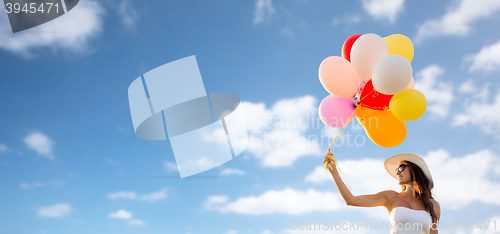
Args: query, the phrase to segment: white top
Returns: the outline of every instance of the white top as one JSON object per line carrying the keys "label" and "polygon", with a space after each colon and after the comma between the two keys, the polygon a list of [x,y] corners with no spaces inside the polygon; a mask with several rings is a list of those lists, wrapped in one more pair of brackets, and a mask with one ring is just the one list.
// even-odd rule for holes
{"label": "white top", "polygon": [[394,208],[391,212],[389,216],[391,225],[391,234],[429,234],[432,221],[430,213],[424,210],[416,210],[405,207],[398,206]]}

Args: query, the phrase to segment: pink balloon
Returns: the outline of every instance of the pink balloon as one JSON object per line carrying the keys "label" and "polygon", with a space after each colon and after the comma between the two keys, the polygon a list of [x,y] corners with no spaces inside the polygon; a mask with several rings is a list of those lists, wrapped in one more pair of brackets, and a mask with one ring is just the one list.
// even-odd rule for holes
{"label": "pink balloon", "polygon": [[330,127],[335,128],[340,128],[350,123],[354,117],[349,120],[356,107],[355,103],[352,99],[348,98],[342,98],[330,95],[325,97],[320,104],[319,109],[319,114],[320,118],[324,124]]}
{"label": "pink balloon", "polygon": [[322,61],[319,68],[319,78],[321,83],[326,90],[331,94],[338,97],[346,98],[350,98],[354,96],[357,92],[358,84],[358,79],[354,70],[350,62],[344,58],[337,56],[330,56]]}
{"label": "pink balloon", "polygon": [[414,78],[412,77],[411,81],[407,88],[408,89],[413,89],[415,84],[414,82]]}

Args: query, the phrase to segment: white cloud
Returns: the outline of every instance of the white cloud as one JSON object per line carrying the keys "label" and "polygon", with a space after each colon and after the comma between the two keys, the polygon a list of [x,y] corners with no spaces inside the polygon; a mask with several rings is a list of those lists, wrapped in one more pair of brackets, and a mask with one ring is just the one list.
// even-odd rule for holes
{"label": "white cloud", "polygon": [[204,155],[195,161],[192,161],[192,162],[194,165],[194,167],[209,168],[214,164],[213,160],[208,157],[209,156]]}
{"label": "white cloud", "polygon": [[55,144],[53,140],[52,140],[47,136],[40,132],[34,132],[24,138],[24,143],[31,149],[35,151],[42,156],[53,160],[55,159],[52,150],[53,145]]}
{"label": "white cloud", "polygon": [[[97,1],[91,0],[83,0],[73,9],[69,12],[53,20],[38,26],[37,27],[16,33],[4,33],[0,34],[0,47],[17,55],[25,57],[33,57],[35,49],[42,48],[48,48],[54,50],[60,49],[76,53],[86,53],[89,49],[89,40],[99,34],[102,30],[104,9]],[[9,32],[11,30],[7,14],[0,14],[0,31]],[[3,3],[0,11],[6,11]]]}
{"label": "white cloud", "polygon": [[267,230],[264,230],[260,233],[263,234],[272,234],[272,232],[266,229]]}
{"label": "white cloud", "polygon": [[238,234],[238,231],[236,230],[229,230],[225,233],[230,234]]}
{"label": "white cloud", "polygon": [[10,151],[10,150],[9,146],[8,148],[7,145],[4,144],[0,144],[0,153],[4,153]]}
{"label": "white cloud", "polygon": [[426,67],[418,73],[415,82],[415,89],[421,91],[425,96],[427,100],[428,104],[427,110],[439,117],[445,117],[448,115],[451,102],[453,101],[453,91],[452,84],[439,81],[438,79],[444,72],[443,68],[442,68],[437,65],[433,64]]}
{"label": "white cloud", "polygon": [[280,32],[286,36],[290,38],[292,38],[294,36],[294,32],[289,28],[288,27],[285,27],[281,28]]}
{"label": "white cloud", "polygon": [[461,85],[458,90],[461,93],[470,94],[468,93],[473,93],[477,91],[477,87],[474,84],[473,80],[471,79],[461,84]]}
{"label": "white cloud", "polygon": [[235,213],[255,215],[261,215],[278,213],[287,214],[294,214],[294,215],[313,212],[324,212],[337,210],[346,205],[341,200],[340,196],[331,192],[320,192],[313,189],[309,189],[306,191],[299,191],[291,189],[286,189],[279,191],[271,190],[264,193],[257,197],[253,196],[239,198],[233,202],[228,202],[228,196],[211,196],[204,202],[203,206],[207,209],[226,213],[230,212]]}
{"label": "white cloud", "polygon": [[121,0],[117,10],[119,16],[121,17],[122,23],[125,27],[130,28],[134,28],[136,24],[139,19],[139,16],[136,10],[136,7],[131,5],[131,4],[130,0]]}
{"label": "white cloud", "polygon": [[107,195],[109,199],[114,200],[123,199],[127,199],[132,200],[137,198],[137,194],[134,192],[133,192],[119,191],[121,192],[111,193]]}
{"label": "white cloud", "polygon": [[124,219],[129,221],[127,222],[129,225],[138,226],[143,226],[147,225],[144,221],[137,219],[132,219],[132,213],[123,209],[121,209],[117,211],[108,215],[109,218],[118,219]]}
{"label": "white cloud", "polygon": [[427,156],[423,157],[431,171],[435,185],[434,192],[436,200],[440,203],[441,207],[453,209],[459,209],[465,207],[474,201],[478,201],[486,204],[495,205],[500,205],[500,200],[497,199],[500,197],[500,183],[496,182],[500,177],[500,157],[487,149],[460,157],[451,157],[447,151],[441,149],[429,152]]}
{"label": "white cloud", "polygon": [[140,196],[138,199],[142,201],[146,201],[151,202],[161,200],[167,197],[166,189],[163,189],[163,190]]}
{"label": "white cloud", "polygon": [[216,206],[226,203],[229,198],[230,197],[228,197],[224,195],[214,195],[216,196],[211,196],[205,201],[203,205],[207,210],[211,210],[215,208],[216,208]]}
{"label": "white cloud", "polygon": [[468,102],[469,104],[470,102],[471,97],[477,101],[479,100],[483,102],[486,102],[489,97],[489,83],[483,86],[482,90],[481,90],[475,85],[473,80],[469,79],[461,84],[459,88],[458,87],[458,92],[466,95],[465,106],[468,106]]}
{"label": "white cloud", "polygon": [[387,20],[391,23],[395,22],[399,13],[404,9],[404,0],[363,0],[362,3],[363,8],[368,14],[376,19]]}
{"label": "white cloud", "polygon": [[275,11],[273,6],[272,4],[272,0],[257,0],[256,3],[256,7],[255,9],[253,23],[256,24],[262,23],[265,21],[270,20],[271,16],[273,15]]}
{"label": "white cloud", "polygon": [[348,14],[350,15],[340,16],[336,16],[332,21],[332,26],[337,26],[343,24],[344,24],[350,25],[360,23],[363,19],[361,15],[353,14],[355,15]]}
{"label": "white cloud", "polygon": [[108,158],[107,161],[107,163],[113,165],[119,166],[122,164],[120,162],[112,160]]}
{"label": "white cloud", "polygon": [[[426,155],[422,156],[431,171],[435,186],[432,192],[433,196],[441,205],[442,209],[461,209],[476,201],[491,205],[500,205],[500,186],[498,182],[500,178],[500,157],[488,149],[460,157],[451,157],[447,151],[441,150],[431,151]],[[322,192],[311,189],[304,191],[287,189],[279,191],[268,191],[258,196],[242,197],[230,202],[229,197],[224,195],[209,196],[203,204],[205,209],[226,213],[235,213],[255,215],[260,215],[280,213],[287,214],[302,214],[317,211],[334,211],[347,207],[338,193]],[[392,190],[400,192],[401,188],[395,179],[386,172],[383,165],[384,160],[366,158],[358,160],[338,160],[344,174],[343,180],[354,195],[372,194],[386,190]],[[326,186],[334,186],[334,180],[324,168],[319,166],[306,176],[305,181],[318,184],[331,183]],[[368,208],[362,208],[358,210],[372,217],[384,217],[388,214],[384,207]]]}
{"label": "white cloud", "polygon": [[[194,170],[194,168],[198,168],[198,170],[216,167],[218,165],[214,159],[206,155],[202,155],[197,158],[191,159],[186,159],[182,161],[182,164],[185,165],[188,170]],[[217,131],[225,131],[221,128],[211,132],[206,130],[202,130],[200,133],[201,136],[209,141],[211,141],[220,146],[226,147],[227,149],[227,138],[224,139],[225,135],[221,134],[217,134]],[[180,165],[178,165],[179,170],[183,170],[183,167]],[[222,141],[221,143],[220,140],[225,140],[225,145],[222,145]],[[215,136],[213,137],[210,136]]]}
{"label": "white cloud", "polygon": [[500,39],[499,41],[491,45],[486,46],[481,49],[477,54],[468,56],[465,59],[469,61],[473,61],[469,68],[469,71],[481,71],[485,72],[500,71]]}
{"label": "white cloud", "polygon": [[[339,134],[340,132],[340,128],[332,128],[325,125],[323,128],[323,131],[324,135],[329,136],[332,138],[333,138]],[[355,128],[353,125],[353,130],[358,128],[357,127],[359,127],[361,130],[362,128],[362,126],[360,125],[358,126],[358,124]],[[343,136],[342,132],[339,136],[341,139]]]}
{"label": "white cloud", "polygon": [[[318,166],[309,174],[308,174],[304,180],[305,182],[309,182],[319,184],[323,183],[327,181],[332,180],[332,176],[331,175],[324,167],[320,166]],[[338,160],[337,159],[337,163],[342,164],[343,164],[343,162]]]}
{"label": "white cloud", "polygon": [[225,168],[225,169],[221,171],[220,176],[238,175],[243,175],[246,174],[242,171],[238,169],[232,168]]}
{"label": "white cloud", "polygon": [[247,128],[249,132],[249,139],[247,151],[253,154],[262,162],[262,166],[267,167],[283,167],[292,165],[300,157],[321,155],[321,153],[317,138],[313,138],[305,135],[306,131],[312,127],[313,128],[323,125],[317,116],[317,100],[313,97],[308,95],[303,97],[288,99],[282,99],[277,102],[269,109],[262,103],[258,103],[242,102],[242,106],[245,113],[245,118],[247,122]]}
{"label": "white cloud", "polygon": [[452,126],[462,126],[468,124],[470,124],[478,127],[486,133],[489,134],[496,134],[500,133],[500,118],[497,117],[500,116],[500,94],[494,97],[493,101],[489,101],[489,93],[486,86],[482,92],[477,94],[475,97],[479,97],[481,100],[469,101],[465,101],[464,106],[462,113],[456,114],[453,119]]}
{"label": "white cloud", "polygon": [[447,13],[438,19],[427,20],[421,25],[419,27],[416,37],[416,41],[422,41],[427,38],[443,36],[444,35],[465,35],[470,32],[472,23],[482,18],[486,18],[491,16],[500,9],[500,1],[496,0],[459,0],[455,1],[451,1],[453,4],[447,8]]}
{"label": "white cloud", "polygon": [[[490,150],[484,150],[461,157],[451,157],[447,151],[440,149],[441,150],[431,151],[426,155],[422,156],[431,171],[435,186],[431,193],[444,209],[458,209],[464,207],[475,201],[479,201],[487,204],[496,205],[500,205],[500,201],[496,198],[500,196],[500,184],[496,182],[500,176],[500,157],[496,155]],[[392,190],[400,192],[401,188],[397,183],[397,181],[386,172],[384,166],[384,160],[378,160],[365,158],[358,160],[337,160],[342,172],[347,175],[342,179],[354,195],[372,194],[385,190]],[[319,166],[306,176],[305,181],[318,184],[329,183],[334,185],[334,181],[332,177],[324,167]],[[380,215],[387,215],[387,210],[380,210]],[[373,212],[373,216],[377,213]]]}
{"label": "white cloud", "polygon": [[134,220],[129,220],[128,223],[129,225],[140,226],[144,226],[147,224],[141,220],[137,219],[132,219]]}
{"label": "white cloud", "polygon": [[164,165],[168,172],[169,171],[178,171],[178,167],[176,163],[168,162],[170,161],[166,161],[165,160]]}
{"label": "white cloud", "polygon": [[67,215],[72,211],[72,207],[68,204],[54,204],[56,205],[40,207],[38,210],[38,216],[43,217],[54,217],[59,218],[63,217]]}
{"label": "white cloud", "polygon": [[30,183],[22,182],[19,186],[19,188],[24,189],[31,189],[39,187],[51,186],[55,187],[59,187],[64,185],[64,182],[60,180],[51,180],[53,181],[43,182],[34,182]]}
{"label": "white cloud", "polygon": [[110,213],[108,216],[109,218],[122,219],[131,219],[133,214],[125,210],[121,209],[114,213]]}
{"label": "white cloud", "polygon": [[[342,173],[346,175],[342,178],[351,191],[354,195],[371,194],[390,189],[395,190],[401,189],[397,182],[394,178],[387,174],[384,167],[384,160],[366,158],[358,160],[345,160],[339,159],[343,156],[337,156],[336,158],[338,165],[341,169]],[[310,173],[305,177],[304,181],[317,184],[321,184],[328,182],[334,185],[334,180],[330,173],[326,170],[324,166],[318,166]]]}
{"label": "white cloud", "polygon": [[473,96],[473,97],[476,100],[482,101],[483,103],[487,101],[489,97],[489,89],[490,84],[489,83],[485,85],[480,92],[476,92]]}
{"label": "white cloud", "polygon": [[122,191],[114,193],[111,193],[107,195],[108,199],[113,200],[117,200],[121,199],[132,200],[146,201],[151,202],[161,200],[167,197],[166,189],[162,189],[162,190],[148,194],[142,195],[137,195],[137,193],[136,192],[132,192]]}

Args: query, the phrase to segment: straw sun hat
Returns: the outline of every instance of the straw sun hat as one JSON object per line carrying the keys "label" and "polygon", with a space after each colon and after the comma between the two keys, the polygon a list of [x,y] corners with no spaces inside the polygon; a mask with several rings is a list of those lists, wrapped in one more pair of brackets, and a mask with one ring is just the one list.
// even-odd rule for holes
{"label": "straw sun hat", "polygon": [[398,167],[399,166],[401,161],[405,160],[413,163],[417,165],[424,172],[425,176],[429,179],[430,183],[430,189],[432,190],[434,186],[433,180],[430,171],[425,162],[420,156],[413,154],[400,154],[393,156],[385,160],[384,165],[387,172],[393,177],[397,179],[395,171]]}

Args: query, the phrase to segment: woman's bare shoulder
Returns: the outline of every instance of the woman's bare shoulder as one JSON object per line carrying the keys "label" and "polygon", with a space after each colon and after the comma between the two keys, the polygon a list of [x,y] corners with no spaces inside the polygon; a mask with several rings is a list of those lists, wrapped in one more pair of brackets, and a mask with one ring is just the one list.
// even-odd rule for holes
{"label": "woman's bare shoulder", "polygon": [[386,205],[387,211],[388,209],[389,215],[397,202],[399,193],[393,190],[385,190],[379,193],[381,193],[386,198],[388,202]]}
{"label": "woman's bare shoulder", "polygon": [[393,190],[385,190],[380,193],[382,193],[388,196],[395,196],[399,195],[399,193]]}
{"label": "woman's bare shoulder", "polygon": [[398,197],[399,193],[393,190],[383,190],[385,191],[381,191],[380,194],[384,195],[391,203]]}
{"label": "woman's bare shoulder", "polygon": [[430,198],[430,200],[432,203],[434,207],[439,209],[440,208],[440,204],[435,200],[436,199]]}

